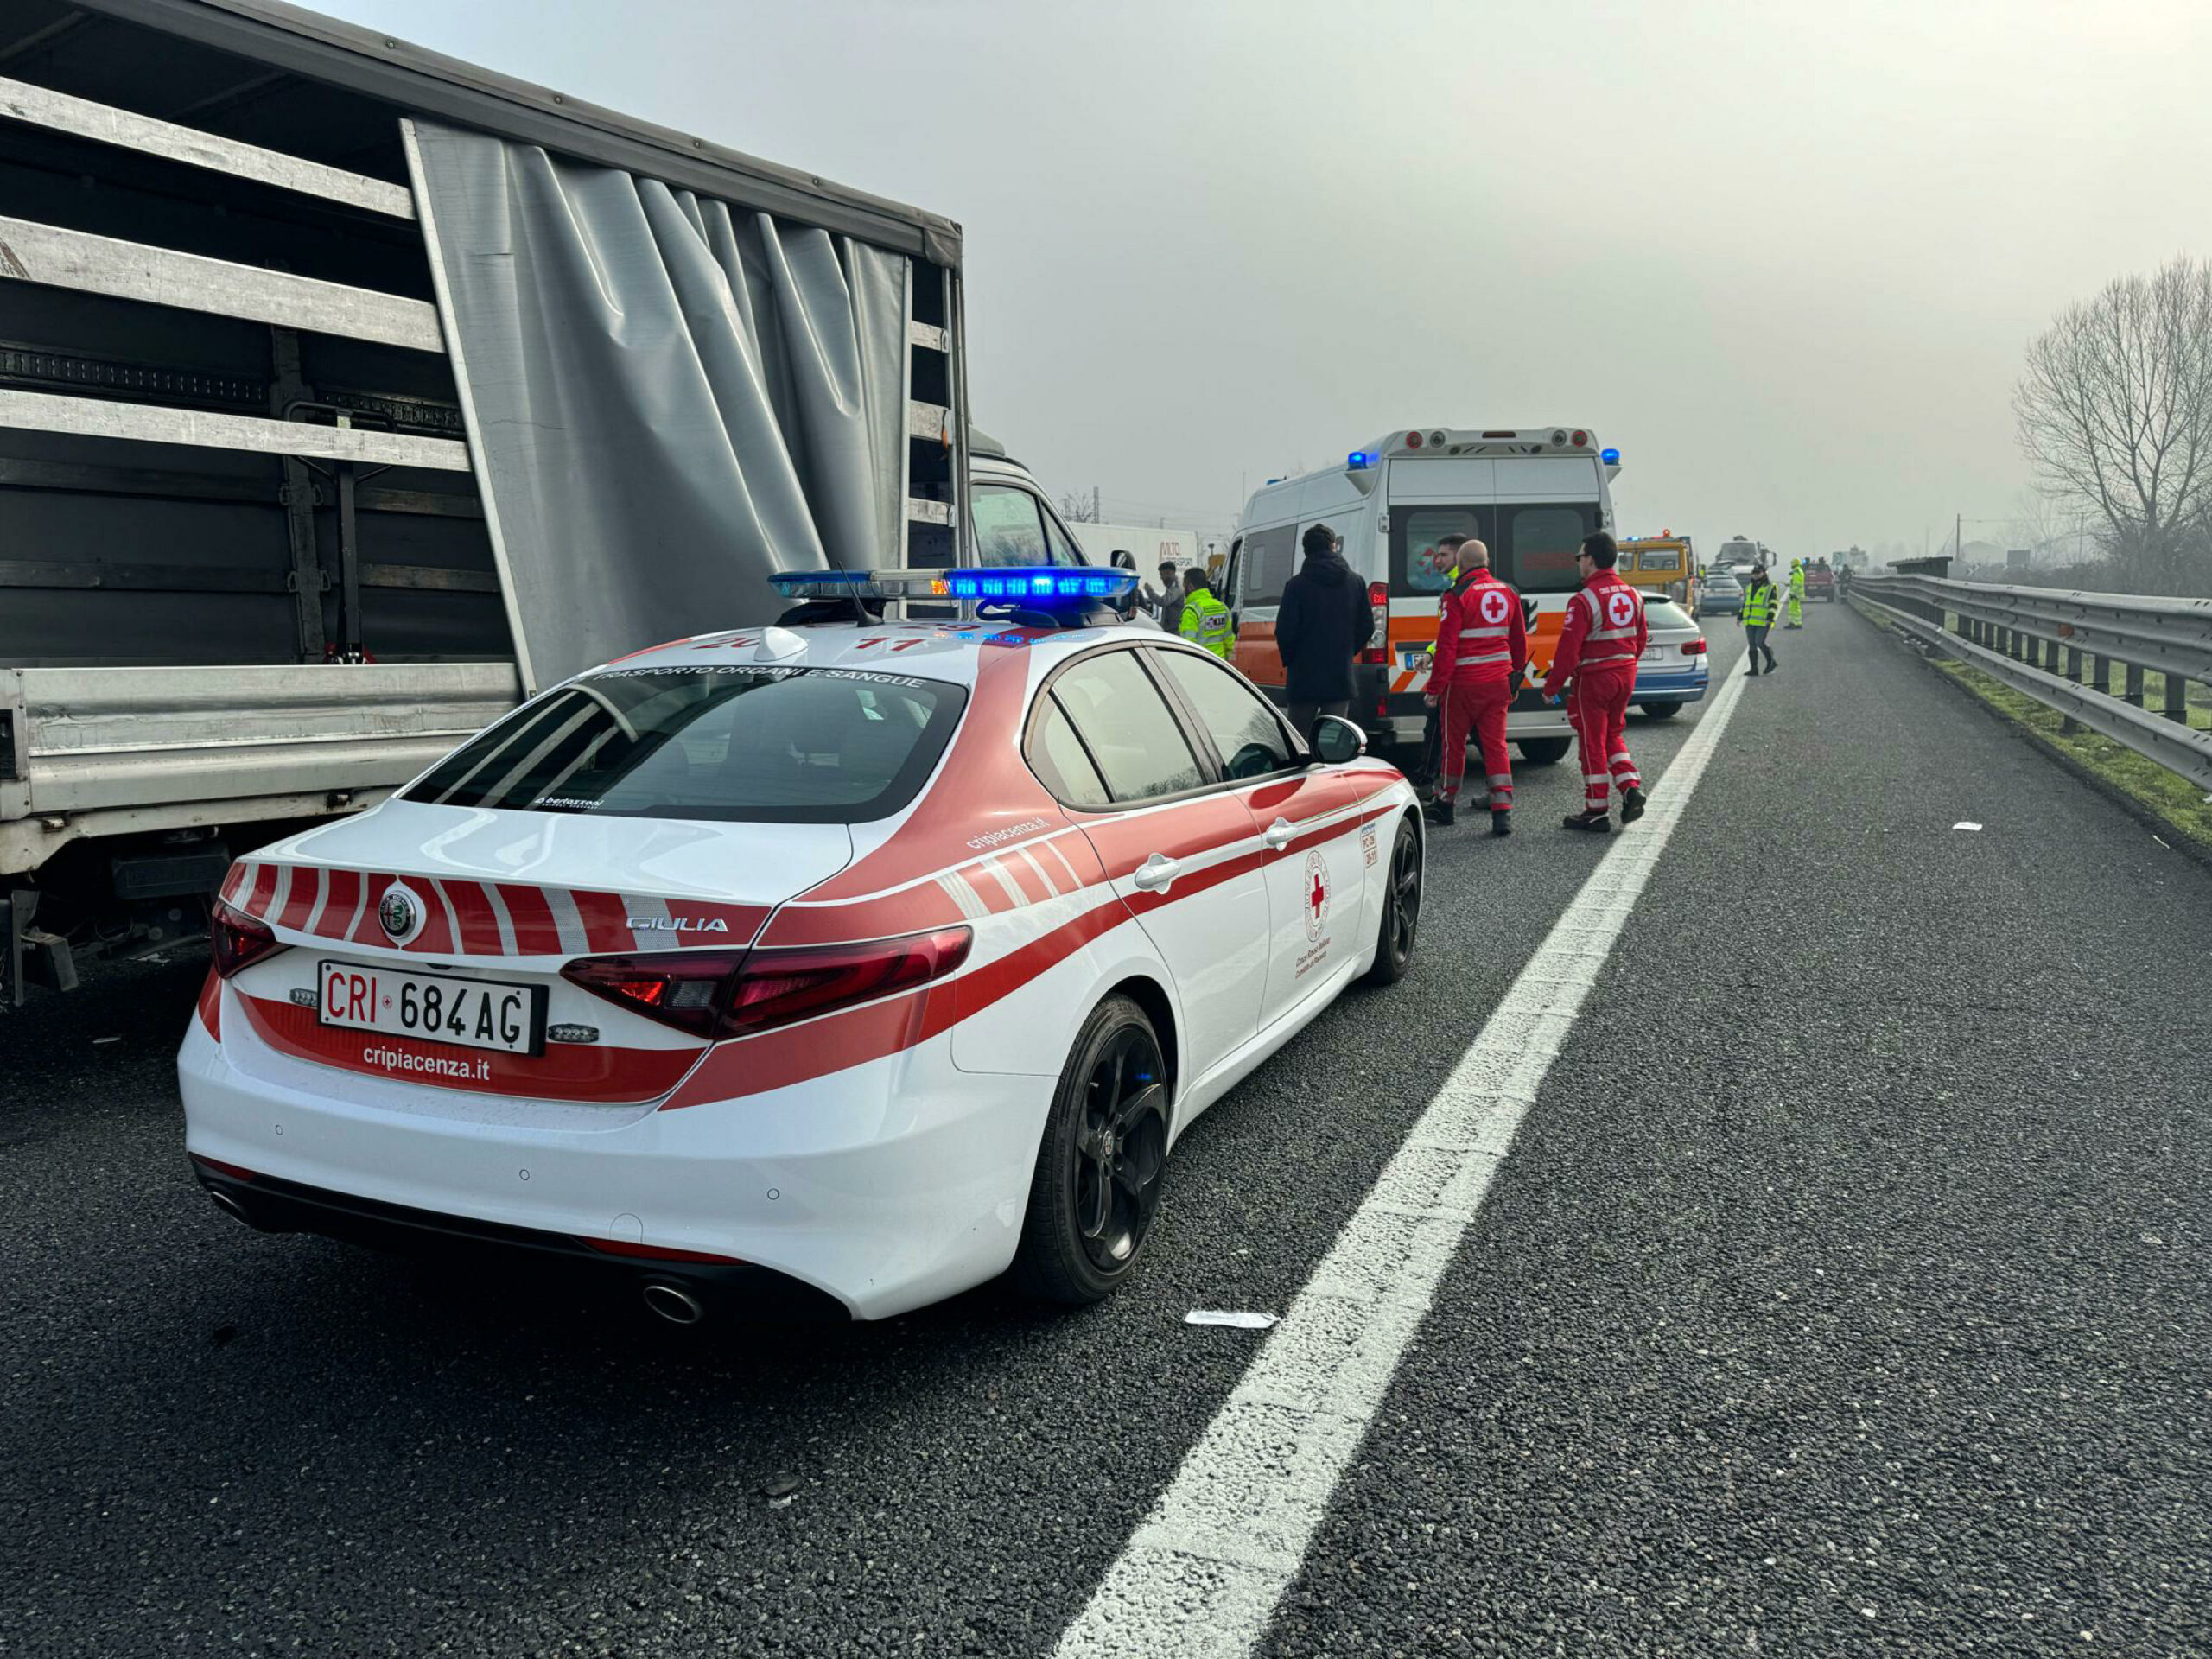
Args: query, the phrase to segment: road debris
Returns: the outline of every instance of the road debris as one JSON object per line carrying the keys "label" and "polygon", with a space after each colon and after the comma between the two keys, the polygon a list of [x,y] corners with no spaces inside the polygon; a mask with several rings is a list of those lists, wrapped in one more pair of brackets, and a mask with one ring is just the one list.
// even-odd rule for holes
{"label": "road debris", "polygon": [[1262,1330],[1270,1328],[1277,1323],[1279,1315],[1251,1312],[1195,1309],[1185,1314],[1184,1323],[1193,1325],[1207,1325],[1241,1329]]}

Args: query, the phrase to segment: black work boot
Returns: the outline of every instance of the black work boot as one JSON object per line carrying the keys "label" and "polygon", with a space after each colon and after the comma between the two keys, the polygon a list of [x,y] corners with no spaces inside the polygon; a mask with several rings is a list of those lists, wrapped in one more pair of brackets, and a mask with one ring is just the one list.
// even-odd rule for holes
{"label": "black work boot", "polygon": [[1427,804],[1423,810],[1424,816],[1427,822],[1438,827],[1452,827],[1455,821],[1455,803],[1449,799],[1434,799]]}
{"label": "black work boot", "polygon": [[1512,835],[1511,813],[1509,810],[1492,809],[1491,815],[1491,835],[1494,837],[1503,837]]}
{"label": "black work boot", "polygon": [[1635,822],[1645,814],[1646,802],[1644,792],[1639,786],[1631,786],[1622,791],[1621,804],[1621,819],[1624,825]]}
{"label": "black work boot", "polygon": [[1596,834],[1607,834],[1611,830],[1610,816],[1603,808],[1569,816],[1563,820],[1563,827],[1568,830]]}

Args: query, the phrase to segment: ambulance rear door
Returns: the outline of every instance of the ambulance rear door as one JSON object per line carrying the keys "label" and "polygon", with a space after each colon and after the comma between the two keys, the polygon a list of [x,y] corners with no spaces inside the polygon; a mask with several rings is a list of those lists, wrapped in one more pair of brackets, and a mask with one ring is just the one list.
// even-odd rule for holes
{"label": "ambulance rear door", "polygon": [[1389,461],[1387,482],[1391,674],[1392,697],[1417,700],[1427,683],[1429,657],[1436,644],[1440,594],[1449,585],[1453,557],[1438,550],[1442,538],[1453,534],[1473,537],[1496,548],[1495,461],[1484,458],[1397,458]]}
{"label": "ambulance rear door", "polygon": [[[1522,594],[1529,616],[1531,676],[1539,678],[1549,671],[1569,598],[1582,584],[1575,558],[1583,538],[1601,527],[1605,518],[1603,481],[1595,455],[1501,458],[1497,463],[1497,539],[1492,543],[1495,569]],[[1516,707],[1539,707],[1533,692],[1527,692]]]}

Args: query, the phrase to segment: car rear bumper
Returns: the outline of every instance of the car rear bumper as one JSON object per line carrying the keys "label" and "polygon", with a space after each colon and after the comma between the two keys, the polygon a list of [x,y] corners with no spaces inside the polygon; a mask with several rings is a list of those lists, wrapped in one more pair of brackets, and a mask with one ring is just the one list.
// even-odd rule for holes
{"label": "car rear bumper", "polygon": [[847,1305],[815,1287],[752,1263],[695,1259],[678,1251],[659,1255],[595,1247],[582,1237],[415,1209],[213,1164],[195,1157],[191,1163],[200,1185],[220,1206],[260,1231],[312,1233],[372,1248],[446,1261],[464,1256],[480,1260],[494,1274],[534,1261],[610,1279],[680,1287],[707,1308],[840,1319],[850,1317]]}
{"label": "car rear bumper", "polygon": [[1675,671],[1668,673],[1638,672],[1631,701],[1633,704],[1649,702],[1685,702],[1700,700],[1707,695],[1709,681],[1709,671],[1702,665],[1692,672]]}
{"label": "car rear bumper", "polygon": [[712,1258],[682,1267],[698,1280],[763,1284],[773,1274],[826,1294],[857,1319],[880,1318],[938,1300],[995,1276],[1013,1259],[1051,1086],[1048,1079],[962,1072],[952,1065],[950,1034],[803,1084],[669,1111],[614,1108],[599,1122],[586,1113],[559,1127],[501,1121],[480,1096],[457,1101],[433,1085],[397,1082],[374,1093],[318,1086],[324,1070],[260,1046],[244,1019],[224,1019],[220,1046],[195,1021],[178,1059],[188,1150],[211,1192],[227,1179],[234,1199],[257,1224],[419,1245],[505,1244],[589,1264],[673,1271],[676,1264],[594,1248],[683,1251]]}

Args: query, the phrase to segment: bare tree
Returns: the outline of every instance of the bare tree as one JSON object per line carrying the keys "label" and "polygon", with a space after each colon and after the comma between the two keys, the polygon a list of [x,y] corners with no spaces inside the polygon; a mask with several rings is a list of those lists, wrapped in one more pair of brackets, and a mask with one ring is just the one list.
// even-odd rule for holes
{"label": "bare tree", "polygon": [[2212,264],[2183,256],[2153,273],[2118,278],[2092,300],[2067,308],[2032,344],[2013,399],[2020,441],[2050,493],[2088,514],[2123,573],[2145,586],[2166,588],[2202,582],[2208,574],[2190,568],[2208,559],[2207,527],[2212,524]]}

